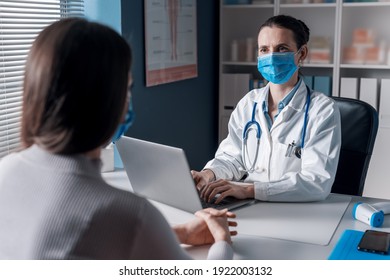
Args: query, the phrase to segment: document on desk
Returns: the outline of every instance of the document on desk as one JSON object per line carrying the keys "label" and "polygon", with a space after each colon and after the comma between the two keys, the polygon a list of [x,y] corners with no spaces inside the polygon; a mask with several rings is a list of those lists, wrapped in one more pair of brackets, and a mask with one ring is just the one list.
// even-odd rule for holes
{"label": "document on desk", "polygon": [[326,200],[318,202],[299,203],[293,202],[289,203],[259,202],[253,205],[236,210],[238,226],[237,230],[239,234],[253,235],[258,236],[321,245],[328,245],[351,200],[349,196],[334,194],[330,194]]}

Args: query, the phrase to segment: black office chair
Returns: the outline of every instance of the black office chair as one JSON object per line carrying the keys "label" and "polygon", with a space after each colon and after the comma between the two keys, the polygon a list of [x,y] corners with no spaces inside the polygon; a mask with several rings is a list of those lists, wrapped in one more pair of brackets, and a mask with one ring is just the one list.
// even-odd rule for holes
{"label": "black office chair", "polygon": [[378,129],[378,113],[372,106],[365,102],[354,99],[338,97],[332,97],[335,101],[340,110],[341,120],[342,139],[340,155],[336,176],[331,192],[345,194],[361,196],[363,192],[364,185]]}

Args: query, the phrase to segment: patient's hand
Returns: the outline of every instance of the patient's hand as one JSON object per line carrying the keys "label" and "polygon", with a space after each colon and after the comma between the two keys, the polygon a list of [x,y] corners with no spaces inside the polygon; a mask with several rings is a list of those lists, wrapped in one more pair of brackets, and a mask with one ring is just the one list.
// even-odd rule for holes
{"label": "patient's hand", "polygon": [[173,227],[181,243],[189,245],[199,245],[210,244],[219,241],[225,241],[231,244],[231,236],[237,235],[237,231],[230,231],[228,227],[233,227],[237,226],[237,222],[229,220],[236,217],[234,213],[226,211],[228,209],[218,210],[209,208],[195,212],[196,218],[188,223]]}

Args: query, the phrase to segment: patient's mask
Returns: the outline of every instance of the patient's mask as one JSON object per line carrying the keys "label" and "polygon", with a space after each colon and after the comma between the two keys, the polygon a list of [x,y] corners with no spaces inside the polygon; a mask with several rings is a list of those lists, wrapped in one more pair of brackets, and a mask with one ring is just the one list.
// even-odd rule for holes
{"label": "patient's mask", "polygon": [[121,136],[125,135],[124,134],[129,128],[132,124],[134,120],[135,115],[133,111],[133,109],[131,96],[130,94],[129,100],[129,104],[127,112],[125,117],[125,121],[119,124],[119,125],[112,139],[112,142],[115,142],[119,140]]}

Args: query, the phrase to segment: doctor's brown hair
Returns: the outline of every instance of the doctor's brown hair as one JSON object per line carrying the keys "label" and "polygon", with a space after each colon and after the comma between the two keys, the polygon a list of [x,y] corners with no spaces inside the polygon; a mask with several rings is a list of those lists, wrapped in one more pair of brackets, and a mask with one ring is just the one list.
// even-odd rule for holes
{"label": "doctor's brown hair", "polygon": [[131,49],[125,40],[111,28],[79,18],[71,18],[58,21],[43,30],[38,36],[33,44],[28,57],[25,70],[23,100],[21,139],[25,148],[35,144],[53,153],[66,154],[73,154],[87,152],[108,143],[118,126],[122,118],[126,102],[129,74],[131,62]]}
{"label": "doctor's brown hair", "polygon": [[296,45],[298,50],[304,45],[308,43],[310,35],[310,31],[306,24],[302,21],[295,18],[291,16],[285,15],[278,15],[270,18],[260,27],[259,32],[265,27],[272,27],[274,26],[291,30],[293,33]]}

